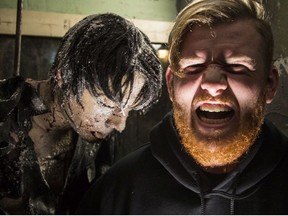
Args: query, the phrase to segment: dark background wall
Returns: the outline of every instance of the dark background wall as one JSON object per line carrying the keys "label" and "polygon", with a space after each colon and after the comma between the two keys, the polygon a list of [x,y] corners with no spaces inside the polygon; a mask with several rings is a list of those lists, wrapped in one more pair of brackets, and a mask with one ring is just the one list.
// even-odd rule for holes
{"label": "dark background wall", "polygon": [[276,65],[279,71],[280,75],[280,81],[278,91],[274,100],[272,104],[268,106],[267,111],[267,117],[275,123],[284,133],[288,135],[288,49],[288,21],[287,17],[288,5],[288,0],[265,0],[266,5],[269,11],[269,15],[271,18],[272,29],[274,34],[275,47],[274,52],[275,65]]}

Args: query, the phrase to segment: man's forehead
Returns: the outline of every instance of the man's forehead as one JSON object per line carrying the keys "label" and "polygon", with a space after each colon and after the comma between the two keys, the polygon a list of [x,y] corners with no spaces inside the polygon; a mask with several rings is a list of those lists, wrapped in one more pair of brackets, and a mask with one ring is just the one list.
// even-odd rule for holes
{"label": "man's forehead", "polygon": [[246,35],[248,35],[256,33],[256,21],[252,19],[241,19],[233,21],[220,23],[218,23],[209,25],[207,24],[193,24],[188,33],[191,37],[199,38],[200,34],[201,35],[200,39],[208,39],[221,37],[226,38],[233,39],[237,39]]}
{"label": "man's forehead", "polygon": [[204,26],[196,26],[189,32],[188,32],[183,41],[181,49],[181,58],[193,56],[201,58],[205,58],[208,56],[216,56],[219,54],[226,58],[232,56],[250,56],[252,59],[259,55],[259,51],[262,45],[262,40],[260,35],[251,24],[251,22],[245,21],[240,21],[238,22],[233,22],[226,25],[222,24],[211,26],[206,25]]}

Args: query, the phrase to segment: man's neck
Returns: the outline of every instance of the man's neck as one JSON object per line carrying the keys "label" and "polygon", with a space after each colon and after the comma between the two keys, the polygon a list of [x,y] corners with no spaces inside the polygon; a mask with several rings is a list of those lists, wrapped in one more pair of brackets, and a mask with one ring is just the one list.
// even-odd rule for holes
{"label": "man's neck", "polygon": [[203,170],[208,173],[215,174],[224,174],[232,172],[237,165],[237,163],[231,163],[233,164],[228,164],[223,166],[207,167],[202,167]]}

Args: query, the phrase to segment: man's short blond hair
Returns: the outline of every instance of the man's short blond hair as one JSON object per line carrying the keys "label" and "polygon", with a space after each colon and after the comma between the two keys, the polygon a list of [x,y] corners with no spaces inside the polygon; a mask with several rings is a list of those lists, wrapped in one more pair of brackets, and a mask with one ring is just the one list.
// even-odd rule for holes
{"label": "man's short blond hair", "polygon": [[261,0],[196,0],[189,4],[180,12],[176,18],[174,26],[170,34],[168,43],[169,47],[169,59],[172,70],[179,72],[179,63],[181,56],[181,47],[185,34],[196,24],[204,24],[210,26],[221,23],[226,23],[241,19],[248,19],[255,20],[255,27],[263,39],[264,60],[269,68],[272,65],[274,44],[273,36],[268,16],[263,4]]}

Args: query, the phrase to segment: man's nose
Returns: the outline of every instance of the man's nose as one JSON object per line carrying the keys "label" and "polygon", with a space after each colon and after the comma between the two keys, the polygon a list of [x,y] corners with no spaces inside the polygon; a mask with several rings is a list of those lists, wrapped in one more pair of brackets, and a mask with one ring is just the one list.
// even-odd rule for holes
{"label": "man's nose", "polygon": [[203,75],[201,83],[201,88],[206,91],[212,96],[214,97],[219,95],[223,93],[223,91],[227,89],[227,78],[225,72],[218,67],[212,66],[213,67],[209,67],[203,74]]}

